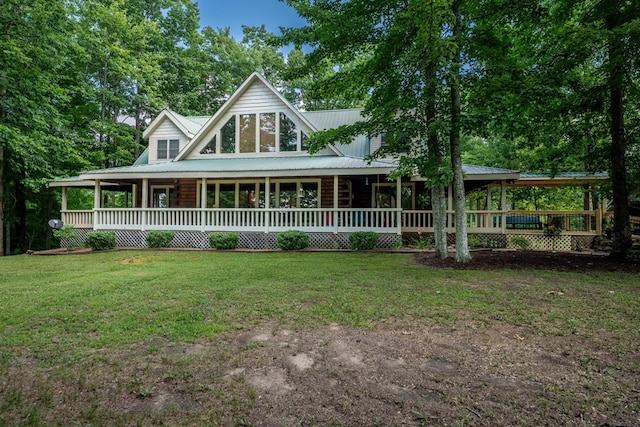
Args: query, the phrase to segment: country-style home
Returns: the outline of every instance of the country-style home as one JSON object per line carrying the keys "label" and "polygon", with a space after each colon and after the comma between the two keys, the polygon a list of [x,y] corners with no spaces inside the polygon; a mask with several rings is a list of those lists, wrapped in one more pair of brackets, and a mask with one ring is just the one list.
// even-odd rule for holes
{"label": "country-style home", "polygon": [[[50,186],[62,188],[62,220],[83,234],[91,230],[115,230],[120,246],[145,246],[144,234],[150,230],[175,230],[175,246],[206,247],[208,232],[239,232],[243,247],[274,248],[277,233],[292,229],[308,232],[313,246],[328,248],[348,246],[348,235],[356,231],[376,231],[379,235],[380,246],[393,246],[402,234],[432,231],[432,215],[424,180],[417,176],[389,180],[388,176],[397,167],[393,160],[367,160],[367,156],[384,144],[384,135],[361,136],[348,145],[336,144],[313,155],[309,154],[306,143],[308,136],[314,132],[362,120],[360,109],[301,112],[290,103],[260,74],[254,72],[213,116],[183,116],[166,108],[150,123],[143,136],[148,140],[148,148],[132,166],[86,171],[76,177],[53,180]],[[578,239],[588,240],[601,231],[601,213],[598,209],[574,212],[514,211],[507,209],[506,186],[523,185],[587,184],[607,177],[601,176],[558,176],[554,178],[527,175],[511,170],[464,165],[465,187],[468,194],[482,192],[483,196],[470,200],[467,223],[469,233],[478,235],[488,245],[507,246],[509,235],[526,235],[535,242],[544,236],[544,227],[553,224],[563,229],[564,245],[569,250]],[[67,210],[67,188],[94,188],[94,204],[91,210]],[[449,190],[449,230],[453,232],[452,192]],[[112,194],[118,194],[118,207],[114,207]]]}

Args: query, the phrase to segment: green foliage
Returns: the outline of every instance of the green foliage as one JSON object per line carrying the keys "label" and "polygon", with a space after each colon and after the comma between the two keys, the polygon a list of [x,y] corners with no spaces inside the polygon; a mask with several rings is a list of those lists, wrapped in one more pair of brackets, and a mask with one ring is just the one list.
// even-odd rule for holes
{"label": "green foliage", "polygon": [[217,249],[229,250],[238,248],[240,239],[238,233],[211,233],[208,237],[210,247]]}
{"label": "green foliage", "polygon": [[163,230],[154,230],[147,233],[145,237],[146,243],[149,248],[166,248],[170,247],[174,238],[175,233],[173,231]]}
{"label": "green foliage", "polygon": [[87,234],[86,241],[87,246],[94,250],[105,250],[114,249],[116,242],[116,236],[115,232],[111,231],[92,231]]}
{"label": "green foliage", "polygon": [[62,244],[63,241],[69,241],[73,239],[78,239],[78,234],[74,227],[69,225],[65,225],[61,228],[53,231],[54,237]]}
{"label": "green foliage", "polygon": [[433,237],[429,237],[423,236],[419,234],[418,238],[412,240],[410,245],[416,248],[420,249],[424,249],[433,248],[435,245],[435,241]]}
{"label": "green foliage", "polygon": [[349,240],[351,250],[369,250],[373,249],[377,246],[378,242],[378,233],[371,231],[358,231],[360,232],[355,232],[349,235]]}
{"label": "green foliage", "polygon": [[558,236],[562,233],[562,229],[554,224],[550,224],[545,227],[544,232],[545,235],[550,237],[554,237]]}
{"label": "green foliage", "polygon": [[476,236],[470,236],[472,235],[468,236],[468,244],[469,248],[477,248],[481,247],[481,241],[480,237]]}
{"label": "green foliage", "polygon": [[289,230],[278,234],[277,239],[277,244],[280,249],[285,250],[300,250],[306,248],[310,245],[310,241],[309,237],[305,232],[297,230]]}
{"label": "green foliage", "polygon": [[521,249],[527,249],[531,247],[531,243],[527,238],[519,236],[515,236],[510,238],[510,244],[515,247]]}

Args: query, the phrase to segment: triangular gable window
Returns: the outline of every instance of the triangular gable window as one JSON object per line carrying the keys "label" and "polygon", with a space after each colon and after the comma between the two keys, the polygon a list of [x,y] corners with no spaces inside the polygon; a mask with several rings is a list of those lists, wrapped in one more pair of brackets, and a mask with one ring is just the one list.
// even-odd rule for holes
{"label": "triangular gable window", "polygon": [[207,145],[201,150],[200,154],[215,154],[216,152],[217,139],[217,135],[214,135],[213,137]]}

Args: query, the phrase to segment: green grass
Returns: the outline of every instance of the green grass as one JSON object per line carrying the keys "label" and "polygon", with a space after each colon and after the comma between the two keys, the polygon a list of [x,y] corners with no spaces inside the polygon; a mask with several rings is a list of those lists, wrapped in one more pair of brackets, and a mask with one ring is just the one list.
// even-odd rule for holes
{"label": "green grass", "polygon": [[[632,326],[640,321],[637,277],[625,274],[564,274],[553,272],[528,272],[504,271],[494,272],[433,270],[414,265],[412,256],[405,254],[353,253],[282,253],[144,252],[140,251],[53,257],[24,256],[0,258],[0,348],[20,347],[74,359],[96,348],[116,347],[164,336],[175,341],[191,341],[231,330],[248,328],[262,322],[309,326],[335,323],[366,328],[386,318],[424,318],[436,323],[453,325],[461,312],[481,324],[498,320],[520,325],[530,325],[548,334],[581,333],[589,334],[602,327],[637,336],[639,332]],[[565,295],[561,298],[550,295],[548,291],[562,291]]]}
{"label": "green grass", "polygon": [[[582,336],[628,361],[640,340],[640,295],[637,274],[586,272],[582,274],[541,271],[461,271],[425,268],[415,264],[412,254],[351,252],[282,252],[260,253],[228,252],[117,251],[52,257],[24,256],[0,258],[0,390],[0,425],[50,425],[67,408],[76,408],[78,423],[99,425],[117,414],[116,426],[143,423],[224,424],[233,418],[241,426],[245,412],[255,404],[256,395],[240,380],[223,380],[223,366],[233,366],[239,355],[222,346],[212,361],[196,355],[173,358],[166,348],[192,343],[212,343],[225,332],[233,336],[262,324],[295,328],[312,328],[335,324],[368,329],[391,318],[396,328],[408,324],[443,325],[454,328],[488,328],[498,323],[526,327],[533,334],[552,337]],[[182,387],[180,393],[193,399],[219,399],[221,403],[186,419],[188,410],[172,407],[162,412],[123,412],[104,403],[117,402],[124,393],[141,404],[157,395],[159,378],[164,386]],[[590,354],[585,354],[585,364],[591,364]],[[607,342],[597,343],[605,335]]]}

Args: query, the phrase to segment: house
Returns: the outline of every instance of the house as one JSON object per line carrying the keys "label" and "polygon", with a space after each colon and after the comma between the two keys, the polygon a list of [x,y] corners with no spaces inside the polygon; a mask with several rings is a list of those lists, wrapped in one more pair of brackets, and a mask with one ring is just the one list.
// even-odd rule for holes
{"label": "house", "polygon": [[[277,233],[292,229],[309,232],[312,246],[322,248],[348,247],[348,234],[358,231],[378,232],[380,247],[392,247],[403,234],[432,230],[432,214],[426,201],[429,190],[420,176],[387,179],[397,165],[391,160],[366,160],[367,156],[385,143],[381,136],[360,136],[349,145],[335,144],[313,155],[309,154],[306,141],[313,132],[362,120],[360,109],[304,112],[295,108],[260,74],[254,72],[213,116],[186,117],[167,109],[162,110],[143,133],[149,147],[132,166],[86,171],[76,177],[53,180],[50,185],[62,189],[62,221],[76,228],[82,237],[90,230],[115,230],[119,246],[145,246],[144,234],[150,230],[175,230],[175,246],[207,247],[207,234],[213,232],[239,232],[242,247],[275,248]],[[519,181],[521,173],[511,170],[464,165],[466,192],[485,190],[483,208],[468,211],[468,232],[489,239],[499,239],[504,247],[508,233],[524,233],[542,237],[542,226],[548,223],[548,213],[508,212],[506,204],[506,187]],[[592,238],[600,229],[596,211],[557,213],[565,222],[567,232]],[[67,210],[67,188],[94,188],[94,208],[87,210]],[[454,232],[452,194],[449,190],[449,229]],[[111,206],[109,194],[119,194],[120,207]]]}

